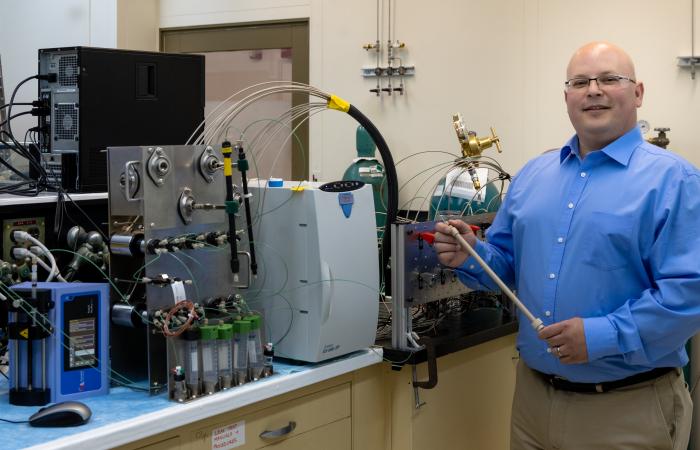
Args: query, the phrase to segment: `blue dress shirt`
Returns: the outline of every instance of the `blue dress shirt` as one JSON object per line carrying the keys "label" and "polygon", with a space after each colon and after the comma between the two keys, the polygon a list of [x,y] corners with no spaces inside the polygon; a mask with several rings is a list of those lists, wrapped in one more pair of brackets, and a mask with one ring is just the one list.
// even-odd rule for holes
{"label": "blue dress shirt", "polygon": [[[581,159],[576,135],[558,152],[548,152],[527,163],[514,179],[492,225],[486,232],[487,242],[478,241],[477,252],[507,284],[516,288],[519,297],[531,311],[547,325],[575,317],[583,318],[589,363],[566,365],[547,352],[547,343],[539,339],[524,315],[520,314],[520,327],[517,343],[521,356],[529,367],[545,373],[556,374],[577,382],[599,382],[619,379],[657,367],[680,367],[689,362],[683,344],[700,329],[700,171],[681,157],[645,142],[636,127],[607,146]],[[498,290],[472,257],[457,270],[463,282],[473,288]]]}

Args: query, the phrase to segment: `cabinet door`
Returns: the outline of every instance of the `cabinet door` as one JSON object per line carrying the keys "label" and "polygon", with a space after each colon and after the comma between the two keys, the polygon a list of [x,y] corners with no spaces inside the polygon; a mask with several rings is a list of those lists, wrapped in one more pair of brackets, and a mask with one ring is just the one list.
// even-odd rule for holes
{"label": "cabinet door", "polygon": [[346,418],[341,420],[315,429],[286,440],[277,444],[272,444],[263,448],[271,450],[351,450],[351,418]]}
{"label": "cabinet door", "polygon": [[[438,385],[432,390],[419,390],[420,400],[426,403],[416,410],[414,392],[411,384],[412,372],[409,365],[400,372],[395,372],[386,367],[386,374],[391,395],[391,445],[393,450],[501,450],[509,448],[510,413],[515,383],[515,335],[510,335],[442,357],[438,359]],[[418,367],[418,379],[427,379],[427,368],[425,362]]]}

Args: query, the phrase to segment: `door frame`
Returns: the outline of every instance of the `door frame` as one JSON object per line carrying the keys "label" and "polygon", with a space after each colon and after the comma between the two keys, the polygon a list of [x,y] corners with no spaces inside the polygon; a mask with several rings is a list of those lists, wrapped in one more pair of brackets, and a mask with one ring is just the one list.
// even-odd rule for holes
{"label": "door frame", "polygon": [[[172,53],[202,53],[218,51],[258,50],[281,48],[292,48],[292,81],[309,84],[309,28],[308,19],[291,20],[256,22],[250,22],[238,24],[224,24],[160,29],[160,51]],[[298,126],[295,133],[299,139],[292,139],[292,152],[291,171],[293,180],[309,180],[309,132],[308,113],[292,121],[292,129]],[[308,94],[292,93],[292,107],[309,102]]]}

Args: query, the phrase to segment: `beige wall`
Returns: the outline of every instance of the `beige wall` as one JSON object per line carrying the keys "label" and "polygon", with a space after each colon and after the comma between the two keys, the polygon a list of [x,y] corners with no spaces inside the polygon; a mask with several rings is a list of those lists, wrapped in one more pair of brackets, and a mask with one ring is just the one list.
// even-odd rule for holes
{"label": "beige wall", "polygon": [[117,0],[117,48],[135,50],[154,51],[158,51],[159,47],[159,24],[160,18],[158,0]]}
{"label": "beige wall", "polygon": [[[376,0],[311,0],[245,1],[202,0],[195,3],[182,0],[160,0],[160,27],[188,26],[301,17],[310,17],[310,83],[349,100],[374,121],[390,145],[396,160],[424,150],[458,151],[450,116],[460,110],[469,128],[485,133],[492,124],[503,139],[504,153],[497,158],[512,173],[543,150],[561,145],[572,133],[563,101],[562,84],[569,55],[580,45],[592,39],[609,39],[627,49],[636,61],[638,78],[646,83],[646,99],[638,115],[655,127],[670,126],[671,149],[700,166],[699,146],[695,133],[700,116],[700,72],[696,80],[675,65],[677,56],[690,54],[690,2],[678,0],[591,0],[586,2],[567,0],[445,0],[437,2],[406,0],[396,1],[396,38],[407,43],[404,62],[416,65],[416,76],[407,80],[407,95],[377,98],[368,92],[375,82],[360,77],[360,68],[374,63],[374,59],[360,47],[376,38]],[[354,155],[354,121],[338,113],[330,111],[311,120],[311,171],[325,180],[339,178]],[[433,154],[411,159],[398,167],[401,182],[425,170],[437,156]],[[413,181],[401,194],[402,202],[414,195],[420,181]],[[700,50],[700,31],[696,35],[696,48]],[[696,23],[700,17],[700,7],[696,8]]]}
{"label": "beige wall", "polygon": [[[31,0],[0,0],[0,57],[2,61],[3,78],[7,101],[18,83],[27,77],[37,73],[37,49],[76,46],[115,47],[117,42],[117,12],[116,0]],[[17,139],[22,140],[27,129],[37,125],[37,118],[27,115],[13,120],[12,129]],[[17,93],[15,102],[30,102],[36,99],[37,91],[37,82],[33,80],[26,83]]]}

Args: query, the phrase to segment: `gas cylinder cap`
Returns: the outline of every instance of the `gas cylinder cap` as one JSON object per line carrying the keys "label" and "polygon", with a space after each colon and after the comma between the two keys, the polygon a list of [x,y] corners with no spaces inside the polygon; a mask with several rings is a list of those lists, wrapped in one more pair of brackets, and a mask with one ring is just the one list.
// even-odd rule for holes
{"label": "gas cylinder cap", "polygon": [[373,158],[375,155],[375,151],[376,147],[374,142],[372,138],[365,128],[359,125],[356,131],[356,148],[358,157]]}

